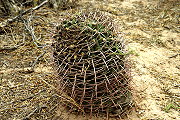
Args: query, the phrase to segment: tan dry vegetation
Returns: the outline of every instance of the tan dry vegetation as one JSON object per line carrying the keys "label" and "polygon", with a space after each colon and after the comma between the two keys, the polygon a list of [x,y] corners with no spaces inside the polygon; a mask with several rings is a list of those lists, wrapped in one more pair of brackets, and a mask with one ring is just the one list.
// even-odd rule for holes
{"label": "tan dry vegetation", "polygon": [[[114,18],[120,24],[120,32],[123,32],[127,43],[127,49],[133,53],[130,57],[132,64],[132,75],[133,97],[135,102],[135,106],[129,115],[123,119],[132,120],[148,120],[152,119],[161,120],[178,120],[180,117],[179,109],[180,111],[180,39],[180,2],[176,0],[100,0],[84,0],[79,3],[78,8],[85,8],[90,6],[106,12]],[[39,45],[46,44],[46,47],[42,48],[37,48],[30,37],[24,29],[22,24],[17,22],[11,25],[6,27],[5,32],[0,34],[0,48],[22,44],[17,49],[10,51],[0,51],[0,118],[3,120],[36,119],[40,120],[51,119],[58,120],[63,119],[91,119],[80,115],[79,116],[66,112],[60,103],[63,102],[55,88],[57,85],[56,80],[57,78],[54,74],[51,64],[51,54],[49,46],[50,46],[52,41],[51,36],[55,25],[59,23],[60,20],[66,18],[67,13],[72,10],[60,11],[54,11],[45,7],[34,12],[34,16],[37,16],[34,22],[35,32],[37,36],[42,38],[38,42]],[[46,51],[45,55],[41,57],[35,66],[34,72],[29,71],[31,66],[38,56],[42,54],[44,49]],[[92,119],[106,119],[106,117],[93,118]],[[24,17],[28,18],[29,14]],[[43,19],[39,19],[40,16]]]}

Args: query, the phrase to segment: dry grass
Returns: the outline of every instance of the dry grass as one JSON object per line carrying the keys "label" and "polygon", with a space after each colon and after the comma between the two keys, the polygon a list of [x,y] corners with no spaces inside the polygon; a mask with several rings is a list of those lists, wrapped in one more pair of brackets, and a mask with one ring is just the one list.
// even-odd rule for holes
{"label": "dry grass", "polygon": [[[174,119],[178,119],[180,103],[179,102],[180,98],[179,93],[180,74],[179,71],[180,67],[179,54],[180,49],[179,32],[180,22],[179,15],[180,11],[179,6],[180,2],[178,0],[170,1],[171,0],[158,1],[152,0],[151,2],[136,0],[118,0],[109,0],[104,2],[99,0],[95,1],[81,1],[79,7],[90,6],[107,12],[113,16],[117,21],[121,27],[120,31],[126,33],[128,48],[138,54],[131,56],[133,63],[132,73],[133,77],[132,85],[134,86],[134,99],[136,103],[136,109],[126,118],[131,120],[140,119],[146,120],[151,119],[167,120]],[[42,120],[48,119],[49,120],[53,119],[57,120],[62,119],[88,119],[80,115],[78,116],[66,112],[62,106],[63,101],[71,100],[65,94],[62,98],[57,91],[57,83],[55,82],[58,77],[54,75],[54,71],[51,65],[51,53],[50,48],[51,42],[51,35],[56,24],[58,24],[59,20],[65,18],[67,11],[62,11],[56,12],[45,7],[40,9],[33,14],[29,14],[24,17],[29,20],[29,16],[35,16],[31,24],[35,28],[34,32],[38,39],[37,41],[32,39],[32,35],[27,31],[26,31],[22,22],[16,22],[7,27],[3,30],[0,30],[0,118],[3,120],[35,119]],[[93,118],[91,119],[103,119],[103,117]],[[46,45],[44,48],[37,47]],[[43,54],[45,50],[47,53]]]}

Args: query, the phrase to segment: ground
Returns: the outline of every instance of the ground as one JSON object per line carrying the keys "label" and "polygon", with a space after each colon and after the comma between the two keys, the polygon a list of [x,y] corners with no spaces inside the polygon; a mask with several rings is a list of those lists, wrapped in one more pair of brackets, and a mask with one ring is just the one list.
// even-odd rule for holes
{"label": "ground", "polygon": [[[119,31],[123,33],[126,44],[126,49],[131,53],[129,57],[131,64],[131,72],[132,80],[131,84],[133,96],[134,104],[130,113],[124,118],[108,118],[110,119],[141,120],[176,120],[180,119],[180,92],[180,33],[180,1],[176,0],[90,0],[81,0],[73,10],[71,9],[55,11],[46,7],[43,7],[33,13],[25,15],[24,18],[29,20],[29,24],[35,27],[35,35],[39,38],[37,42],[31,38],[32,34],[25,30],[23,24],[19,22],[14,22],[0,31],[0,118],[3,120],[43,120],[48,119],[46,120],[87,119],[91,118],[68,113],[61,104],[64,101],[70,100],[66,95],[60,96],[58,92],[58,87],[57,82],[58,78],[52,65],[52,58],[50,46],[52,42],[52,35],[54,31],[54,26],[58,24],[63,19],[65,19],[66,15],[72,11],[76,11],[77,8],[81,9],[89,7],[103,11],[113,18],[119,26]],[[107,117],[103,117],[99,116],[98,118],[93,117],[90,119],[107,119]],[[7,18],[1,18],[1,22]],[[45,44],[45,47],[38,47]],[[34,71],[31,70],[33,65]]]}

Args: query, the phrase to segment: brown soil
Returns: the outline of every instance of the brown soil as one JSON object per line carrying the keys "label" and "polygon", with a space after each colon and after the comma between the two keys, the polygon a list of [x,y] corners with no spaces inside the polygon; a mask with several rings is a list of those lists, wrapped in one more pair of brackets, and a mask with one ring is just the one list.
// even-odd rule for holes
{"label": "brown soil", "polygon": [[[124,33],[124,38],[126,39],[127,49],[132,53],[129,58],[131,59],[132,65],[132,80],[131,84],[133,91],[133,97],[135,104],[128,116],[123,119],[127,120],[176,120],[180,119],[180,89],[180,28],[180,4],[179,0],[90,0],[81,0],[79,4],[78,8],[85,8],[87,7],[96,8],[107,13],[115,19],[120,26],[119,31]],[[51,65],[51,55],[50,46],[52,41],[51,37],[55,26],[60,20],[65,18],[68,12],[74,11],[76,10],[55,11],[44,7],[34,12],[36,17],[31,24],[34,24],[36,35],[41,38],[37,44],[46,44],[46,47],[42,48],[38,48],[33,42],[31,37],[24,29],[22,23],[16,22],[8,26],[2,32],[0,29],[0,111],[0,119],[5,120],[19,120],[23,119],[38,120],[52,119],[56,120],[77,119],[81,120],[86,119],[98,120],[107,119],[107,117],[85,117],[81,115],[77,115],[67,112],[61,104],[68,99],[66,95],[62,98],[57,91],[57,83],[55,82],[57,78]],[[44,53],[45,50],[46,52],[42,58],[41,56],[35,65],[34,71],[31,71],[31,67],[38,57]],[[11,48],[17,45],[21,45],[15,49],[9,50],[1,49],[9,47]],[[24,16],[28,19],[31,14],[29,14]],[[121,119],[123,118],[108,118],[110,119]]]}

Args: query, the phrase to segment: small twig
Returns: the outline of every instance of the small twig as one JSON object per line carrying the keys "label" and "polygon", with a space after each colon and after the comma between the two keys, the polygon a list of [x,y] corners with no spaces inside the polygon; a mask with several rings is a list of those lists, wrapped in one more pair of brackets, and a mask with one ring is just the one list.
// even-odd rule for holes
{"label": "small twig", "polygon": [[40,107],[38,106],[24,118],[22,119],[25,120],[29,120],[30,116],[32,116],[36,111],[40,110]]}
{"label": "small twig", "polygon": [[30,117],[36,112],[42,109],[42,108],[46,108],[46,106],[38,106],[24,118],[22,119],[25,120],[29,120]]}
{"label": "small twig", "polygon": [[175,84],[174,87],[180,87],[180,84]]}
{"label": "small twig", "polygon": [[0,52],[5,51],[13,51],[17,49],[18,48],[14,46],[12,47],[6,47],[0,48]]}
{"label": "small twig", "polygon": [[168,57],[170,58],[174,58],[178,56],[179,55],[180,55],[180,54],[176,54],[175,55]]}
{"label": "small twig", "polygon": [[49,0],[45,0],[45,1],[40,4],[41,5],[36,6],[33,8],[28,9],[24,11],[18,15],[12,18],[8,19],[5,21],[0,23],[0,27],[2,27],[2,28],[8,25],[8,24],[13,22],[20,18],[21,16],[26,14],[30,12],[32,12],[38,9],[44,5],[49,2]]}
{"label": "small twig", "polygon": [[0,52],[5,51],[11,51],[15,50],[19,47],[23,45],[25,43],[21,43],[21,44],[15,46],[9,47],[11,46],[0,48]]}
{"label": "small twig", "polygon": [[34,68],[37,63],[41,57],[43,57],[46,52],[45,50],[43,53],[39,55],[33,63],[31,67],[32,69],[33,71],[34,69]]}
{"label": "small twig", "polygon": [[25,105],[23,105],[19,107],[10,107],[8,108],[0,109],[0,112],[8,110],[13,110],[21,108],[28,107]]}
{"label": "small twig", "polygon": [[35,66],[41,57],[43,57],[46,52],[45,50],[43,53],[38,56],[32,64],[30,68],[25,70],[26,71],[19,71],[22,73],[27,73],[25,74],[30,73],[34,72],[34,70]]}
{"label": "small twig", "polygon": [[9,46],[0,48],[0,52],[7,51],[11,51],[15,50],[19,47],[23,45],[24,45],[25,36],[24,34],[23,41],[21,44],[13,46]]}
{"label": "small twig", "polygon": [[29,33],[31,36],[34,43],[38,48],[42,48],[44,46],[39,46],[36,41],[38,40],[35,34],[34,29],[30,24],[32,17],[31,15],[30,18],[27,20],[26,20],[22,18],[24,25],[26,29]]}

